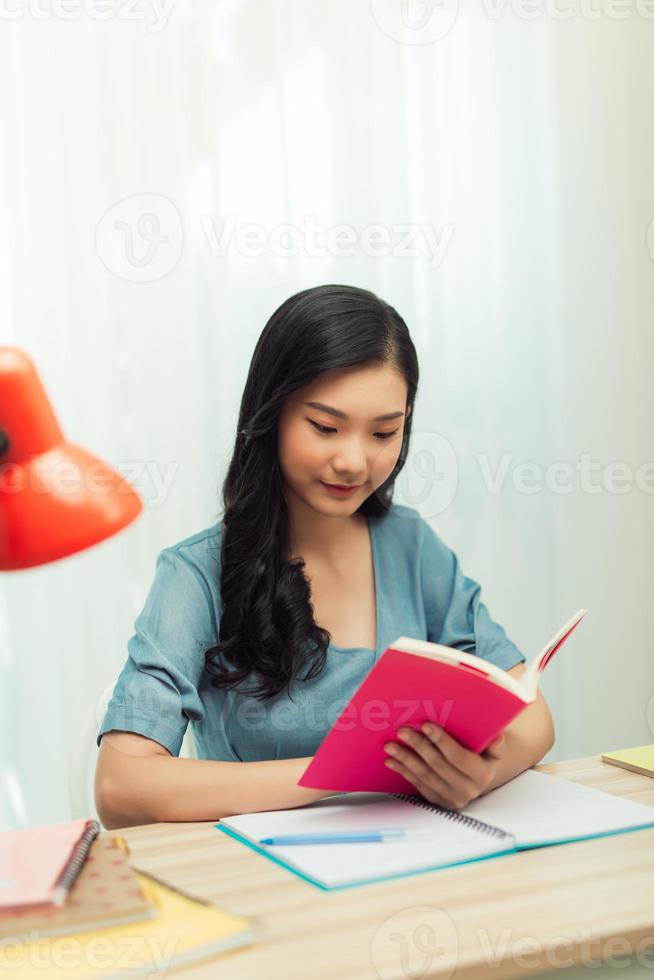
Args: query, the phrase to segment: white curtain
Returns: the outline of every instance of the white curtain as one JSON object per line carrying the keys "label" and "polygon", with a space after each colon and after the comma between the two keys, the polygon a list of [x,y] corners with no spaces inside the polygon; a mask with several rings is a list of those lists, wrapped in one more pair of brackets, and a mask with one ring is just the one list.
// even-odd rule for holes
{"label": "white curtain", "polygon": [[654,667],[647,609],[654,581],[650,555],[654,519],[651,450],[654,278],[653,24],[633,7],[625,19],[524,15],[519,5],[342,0],[176,0],[157,6],[144,2],[128,15],[119,3],[103,21],[84,3],[69,15],[37,16],[27,2],[5,6],[0,34],[0,342],[20,345],[34,358],[67,436],[120,468],[144,497],[145,513],[125,532],[83,553],[43,567],[0,576],[0,721],[1,823],[30,825],[68,819],[68,774],[90,707],[123,666],[128,638],[151,581],[158,550],[214,522],[251,351],[269,315],[293,291],[336,281],[370,287],[395,306],[407,321],[420,356],[421,376],[413,451],[396,493],[398,502],[416,506],[458,554],[465,572],[482,582],[484,602],[529,659],[581,605],[591,612],[546,671],[541,685],[554,714],[558,738],[546,762],[654,740]]}

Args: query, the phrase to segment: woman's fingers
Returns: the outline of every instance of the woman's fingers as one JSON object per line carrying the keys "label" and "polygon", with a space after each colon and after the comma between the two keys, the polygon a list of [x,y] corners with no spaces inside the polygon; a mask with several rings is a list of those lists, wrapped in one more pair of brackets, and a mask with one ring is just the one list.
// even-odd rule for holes
{"label": "woman's fingers", "polygon": [[453,766],[427,737],[411,729],[400,729],[397,734],[409,748],[405,748],[390,741],[385,747],[391,756],[401,762],[413,775],[439,792],[444,792],[456,800],[470,800],[478,795],[479,787],[474,780]]}
{"label": "woman's fingers", "polygon": [[428,722],[420,726],[423,732],[439,749],[450,765],[467,777],[477,782],[483,783],[486,776],[487,767],[479,754],[468,749],[454,738],[442,728],[434,723]]}
{"label": "woman's fingers", "polygon": [[479,761],[477,755],[464,747],[443,729],[433,723],[428,723],[421,725],[421,730],[432,743],[437,746],[443,755],[453,767],[466,775],[470,775],[474,770],[475,764]]}
{"label": "woman's fingers", "polygon": [[451,788],[442,780],[435,774],[432,774],[432,780],[429,786],[413,773],[406,765],[396,759],[385,759],[385,765],[393,770],[398,772],[413,785],[419,793],[432,802],[447,808],[455,807],[452,797]]}

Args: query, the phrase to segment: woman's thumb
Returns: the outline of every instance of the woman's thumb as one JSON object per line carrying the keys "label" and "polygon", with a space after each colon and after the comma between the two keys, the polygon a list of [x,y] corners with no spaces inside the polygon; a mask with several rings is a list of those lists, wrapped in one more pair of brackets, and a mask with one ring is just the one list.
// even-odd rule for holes
{"label": "woman's thumb", "polygon": [[486,751],[493,757],[499,759],[504,755],[506,747],[506,742],[503,731],[489,744]]}

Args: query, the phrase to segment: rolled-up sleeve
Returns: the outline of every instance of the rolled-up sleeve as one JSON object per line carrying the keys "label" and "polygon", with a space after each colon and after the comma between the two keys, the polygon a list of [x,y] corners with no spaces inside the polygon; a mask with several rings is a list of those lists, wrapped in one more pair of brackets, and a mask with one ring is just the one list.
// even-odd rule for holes
{"label": "rolled-up sleeve", "polygon": [[174,549],[164,549],[157,557],[154,577],[143,608],[135,620],[134,633],[127,643],[128,657],[117,681],[96,741],[99,746],[103,734],[113,729],[138,733],[158,742],[177,757],[189,721],[200,721],[205,714],[198,692],[200,679],[204,664],[204,651],[216,641],[215,612],[212,606],[211,592],[204,577],[194,564]]}
{"label": "rolled-up sleeve", "polygon": [[427,522],[423,521],[423,532],[421,544],[421,571],[427,624],[428,640],[476,655],[507,671],[527,659],[507,636],[502,626],[493,620],[481,598],[481,586],[463,573],[457,556],[442,540]]}

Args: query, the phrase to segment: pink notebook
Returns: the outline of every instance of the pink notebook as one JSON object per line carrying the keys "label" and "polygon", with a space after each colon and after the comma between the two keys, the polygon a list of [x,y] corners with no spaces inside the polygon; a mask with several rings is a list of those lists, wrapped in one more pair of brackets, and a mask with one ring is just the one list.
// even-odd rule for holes
{"label": "pink notebook", "polygon": [[402,637],[385,650],[336,720],[298,782],[299,786],[336,791],[364,791],[415,794],[415,787],[399,773],[383,765],[387,755],[383,748],[385,743],[395,739],[398,728],[405,726],[417,729],[426,721],[433,721],[470,750],[480,753],[523,710],[535,700],[542,671],[589,610],[581,609],[556,634],[536,658],[527,663],[520,678],[512,676],[497,666],[475,655],[434,643]]}
{"label": "pink notebook", "polygon": [[39,904],[50,904],[60,908],[65,902],[69,891],[85,861],[91,844],[100,832],[100,824],[94,819],[81,819],[52,825],[4,832],[0,834],[0,910]]}

